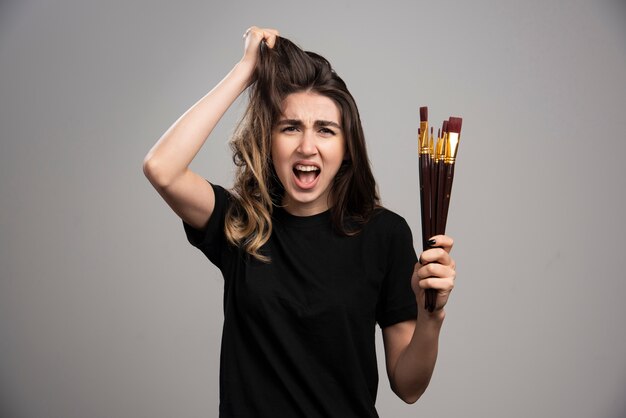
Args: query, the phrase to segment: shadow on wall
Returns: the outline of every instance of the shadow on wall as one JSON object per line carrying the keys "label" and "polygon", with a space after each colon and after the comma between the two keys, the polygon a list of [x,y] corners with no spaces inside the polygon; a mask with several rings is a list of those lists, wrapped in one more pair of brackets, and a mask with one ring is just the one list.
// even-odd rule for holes
{"label": "shadow on wall", "polygon": [[614,7],[616,7],[619,12],[621,12],[623,17],[626,17],[626,2],[623,0],[612,0],[611,2]]}
{"label": "shadow on wall", "polygon": [[1,38],[3,31],[7,30],[11,22],[11,17],[17,16],[17,11],[20,1],[18,0],[0,0],[0,38]]}
{"label": "shadow on wall", "polygon": [[[610,0],[609,3],[610,11],[611,13],[616,15],[621,18],[625,23],[626,21],[626,0]],[[621,27],[624,28],[624,26]]]}

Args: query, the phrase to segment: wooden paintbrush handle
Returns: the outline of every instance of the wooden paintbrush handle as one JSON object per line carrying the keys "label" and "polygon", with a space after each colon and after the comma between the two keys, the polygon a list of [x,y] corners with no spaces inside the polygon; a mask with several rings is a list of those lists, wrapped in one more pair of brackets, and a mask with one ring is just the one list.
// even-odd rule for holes
{"label": "wooden paintbrush handle", "polygon": [[431,202],[432,198],[431,183],[431,160],[429,154],[420,154],[419,159],[420,194],[421,211],[422,237],[424,246],[430,238],[432,230],[431,223]]}
{"label": "wooden paintbrush handle", "polygon": [[[433,222],[433,213],[432,209],[433,197],[432,182],[433,172],[432,161],[429,154],[420,154],[419,159],[420,200],[421,206],[422,241],[424,250],[428,249],[428,240],[431,238],[434,227]],[[436,291],[428,288],[425,293],[425,307],[431,312],[434,310],[436,298]]]}
{"label": "wooden paintbrush handle", "polygon": [[[438,182],[436,194],[432,197],[436,200],[436,211],[433,216],[436,220],[436,224],[434,227],[434,235],[438,235],[445,234],[446,225],[454,173],[454,164],[445,164],[439,161],[437,168],[437,174]],[[433,312],[435,308],[437,291],[433,289],[427,289],[425,293],[425,307],[429,312]]]}
{"label": "wooden paintbrush handle", "polygon": [[444,234],[446,226],[449,206],[453,181],[454,173],[454,164],[445,164],[444,177],[445,177],[443,199],[442,205],[439,211],[438,215],[440,218],[441,233]]}
{"label": "wooden paintbrush handle", "polygon": [[434,234],[432,235],[439,235],[445,233],[445,221],[442,226],[442,217],[441,212],[442,210],[444,197],[446,176],[445,169],[445,165],[443,161],[438,161],[437,166],[437,185],[436,194],[433,196],[436,201],[436,212],[435,216],[436,220]]}

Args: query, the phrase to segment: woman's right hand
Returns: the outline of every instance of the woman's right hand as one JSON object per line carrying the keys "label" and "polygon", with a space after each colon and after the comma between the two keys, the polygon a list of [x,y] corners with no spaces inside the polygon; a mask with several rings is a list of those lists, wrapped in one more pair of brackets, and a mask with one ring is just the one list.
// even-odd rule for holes
{"label": "woman's right hand", "polygon": [[247,64],[254,69],[258,55],[258,49],[261,42],[264,40],[269,48],[273,48],[279,33],[276,29],[266,28],[259,28],[255,26],[251,26],[244,34],[243,37],[245,41],[244,55],[240,62]]}

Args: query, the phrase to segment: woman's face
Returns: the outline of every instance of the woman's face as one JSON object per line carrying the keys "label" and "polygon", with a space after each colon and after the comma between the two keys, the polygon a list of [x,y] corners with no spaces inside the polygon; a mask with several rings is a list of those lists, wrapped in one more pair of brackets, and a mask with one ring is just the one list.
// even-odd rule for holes
{"label": "woman's face", "polygon": [[308,216],[320,213],[328,209],[332,203],[328,199],[333,180],[340,167],[345,155],[345,140],[340,121],[340,112],[335,102],[325,96],[310,92],[299,92],[288,95],[283,102],[282,114],[272,130],[272,158],[275,170],[285,190],[282,204],[289,213],[298,216]]}

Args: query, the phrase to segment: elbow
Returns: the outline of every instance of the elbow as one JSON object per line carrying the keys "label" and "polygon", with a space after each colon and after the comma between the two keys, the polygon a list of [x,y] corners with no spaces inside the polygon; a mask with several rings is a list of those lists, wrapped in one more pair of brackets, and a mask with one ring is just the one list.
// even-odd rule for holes
{"label": "elbow", "polygon": [[143,161],[142,168],[144,174],[149,181],[155,186],[161,187],[165,187],[170,181],[167,176],[162,169],[159,164],[154,158],[150,158],[146,157]]}
{"label": "elbow", "polygon": [[142,170],[144,174],[147,178],[150,178],[153,167],[153,164],[151,160],[147,157],[145,157],[142,164]]}
{"label": "elbow", "polygon": [[158,185],[160,181],[160,177],[157,173],[156,165],[155,161],[146,157],[143,162],[142,167],[143,172],[146,178],[154,185]]}
{"label": "elbow", "polygon": [[399,398],[404,402],[407,404],[413,404],[415,403],[420,399],[424,392],[425,392],[426,388],[424,388],[417,391],[404,393],[398,391],[394,391]]}
{"label": "elbow", "polygon": [[417,402],[420,399],[423,392],[422,393],[410,395],[400,396],[401,400],[407,404],[413,404]]}
{"label": "elbow", "polygon": [[410,397],[401,397],[402,400],[407,404],[413,404],[421,397],[419,396],[412,396]]}
{"label": "elbow", "polygon": [[432,371],[429,373],[422,373],[416,372],[413,376],[397,375],[390,377],[391,387],[392,391],[404,402],[407,404],[415,404],[422,396],[424,394],[430,383]]}

